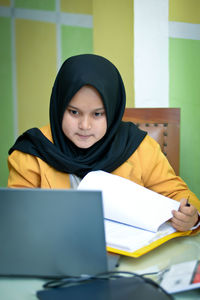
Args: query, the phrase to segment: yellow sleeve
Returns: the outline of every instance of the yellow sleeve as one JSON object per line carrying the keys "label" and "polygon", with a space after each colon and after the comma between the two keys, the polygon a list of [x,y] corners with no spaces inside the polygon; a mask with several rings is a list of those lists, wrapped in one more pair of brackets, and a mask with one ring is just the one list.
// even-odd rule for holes
{"label": "yellow sleeve", "polygon": [[191,204],[193,204],[200,212],[200,203],[199,199],[195,195],[195,194],[191,192],[186,183],[178,176],[177,177],[175,173],[164,154],[162,152],[159,145],[155,140],[148,136],[147,136],[141,144],[138,149],[138,153],[140,158],[140,162],[142,171],[143,182],[144,186],[156,192],[178,201],[183,198],[187,198],[189,195],[189,200]]}
{"label": "yellow sleeve", "polygon": [[37,158],[29,154],[24,153],[17,150],[16,150],[12,152],[12,153],[8,158],[9,177],[8,178],[8,187],[19,188],[25,187],[26,188],[35,188],[40,187],[41,178],[40,173],[40,167]]}

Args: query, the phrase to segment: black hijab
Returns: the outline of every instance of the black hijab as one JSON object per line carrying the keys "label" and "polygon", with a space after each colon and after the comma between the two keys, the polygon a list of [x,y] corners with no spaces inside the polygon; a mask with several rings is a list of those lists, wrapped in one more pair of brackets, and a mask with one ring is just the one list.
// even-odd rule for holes
{"label": "black hijab", "polygon": [[[66,60],[61,67],[57,75],[52,91],[50,102],[50,123],[53,140],[53,144],[46,138],[38,128],[33,128],[28,130],[17,139],[13,147],[9,150],[9,154],[16,150],[31,154],[40,158],[48,164],[58,170],[66,173],[75,174],[81,178],[89,172],[93,170],[103,170],[109,172],[113,171],[128,159],[137,148],[147,133],[140,130],[132,123],[122,121],[126,100],[124,85],[120,74],[115,66],[109,61],[103,57],[91,54],[84,54],[82,55],[74,56]],[[81,149],[74,145],[64,134],[62,130],[62,123],[63,115],[70,101],[77,91],[85,85],[90,85],[97,89],[102,98],[106,112],[107,122],[107,131],[103,138],[87,149]]]}

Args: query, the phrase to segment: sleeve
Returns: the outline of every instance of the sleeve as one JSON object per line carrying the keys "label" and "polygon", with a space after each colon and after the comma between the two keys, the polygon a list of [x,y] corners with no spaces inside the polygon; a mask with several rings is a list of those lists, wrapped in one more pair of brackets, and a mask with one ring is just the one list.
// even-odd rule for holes
{"label": "sleeve", "polygon": [[138,149],[140,152],[140,161],[142,168],[142,174],[144,186],[156,192],[173,199],[178,201],[189,196],[189,202],[197,208],[200,213],[200,203],[199,199],[195,195],[195,194],[191,192],[186,183],[178,176],[177,177],[175,173],[164,154],[162,152],[158,143],[149,136],[144,139],[144,142],[140,150],[138,147]]}
{"label": "sleeve", "polygon": [[8,187],[17,188],[35,188],[40,187],[41,178],[40,173],[40,167],[37,158],[29,154],[23,153],[17,150],[15,150],[8,158],[8,167],[9,171],[8,182]]}

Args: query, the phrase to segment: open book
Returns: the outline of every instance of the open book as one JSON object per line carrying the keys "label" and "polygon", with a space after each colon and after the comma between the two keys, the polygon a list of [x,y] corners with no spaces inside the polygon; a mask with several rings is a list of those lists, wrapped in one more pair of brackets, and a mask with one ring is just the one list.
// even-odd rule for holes
{"label": "open book", "polygon": [[160,245],[168,240],[177,236],[189,235],[191,231],[183,232],[178,232],[172,227],[168,221],[172,216],[171,210],[178,210],[179,206],[179,202],[176,201],[152,191],[129,180],[103,171],[94,171],[87,174],[80,183],[77,189],[84,190],[98,190],[102,191],[104,216],[105,220],[105,232],[107,249],[108,251],[135,257],[140,256]]}

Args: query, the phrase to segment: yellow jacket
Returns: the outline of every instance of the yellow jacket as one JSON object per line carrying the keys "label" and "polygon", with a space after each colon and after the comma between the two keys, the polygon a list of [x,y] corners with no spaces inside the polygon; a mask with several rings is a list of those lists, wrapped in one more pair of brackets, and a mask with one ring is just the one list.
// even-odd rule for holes
{"label": "yellow jacket", "polygon": [[[125,162],[112,173],[131,180],[156,192],[176,200],[180,200],[182,198],[187,198],[190,194],[190,203],[193,204],[200,212],[200,202],[196,196],[191,192],[185,182],[180,177],[176,176],[172,168],[161,151],[158,143],[149,136],[146,136],[138,148],[129,159]],[[57,188],[66,189],[70,189],[70,183],[69,174],[63,173],[58,171],[37,157],[15,150],[8,158],[9,175],[8,182],[8,187],[49,188],[53,189]],[[42,133],[50,140],[52,141],[50,126],[49,125],[41,128]]]}

